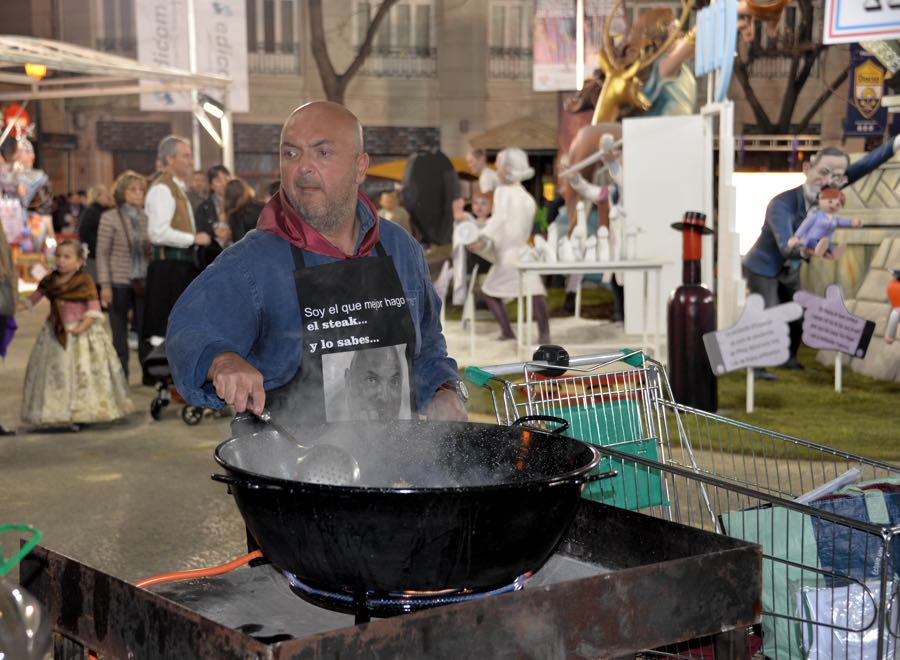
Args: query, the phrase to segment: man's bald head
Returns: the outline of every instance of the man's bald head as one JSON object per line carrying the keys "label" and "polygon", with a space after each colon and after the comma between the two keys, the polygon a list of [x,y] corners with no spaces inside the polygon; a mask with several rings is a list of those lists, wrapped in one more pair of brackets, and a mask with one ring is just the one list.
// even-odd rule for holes
{"label": "man's bald head", "polygon": [[357,155],[363,152],[364,148],[363,127],[358,118],[347,108],[339,103],[328,101],[311,101],[296,108],[288,118],[283,126],[281,137],[282,144],[285,138],[285,132],[293,122],[303,121],[305,117],[315,116],[332,118],[337,122],[344,122],[346,129],[350,131],[353,137]]}
{"label": "man's bald head", "polygon": [[282,186],[290,204],[304,220],[327,238],[342,241],[341,247],[347,254],[351,254],[355,236],[351,236],[356,214],[358,186],[364,181],[368,164],[368,157],[363,150],[362,128],[358,119],[345,107],[337,103],[317,101],[305,104],[293,111],[285,123],[281,132],[280,163]]}

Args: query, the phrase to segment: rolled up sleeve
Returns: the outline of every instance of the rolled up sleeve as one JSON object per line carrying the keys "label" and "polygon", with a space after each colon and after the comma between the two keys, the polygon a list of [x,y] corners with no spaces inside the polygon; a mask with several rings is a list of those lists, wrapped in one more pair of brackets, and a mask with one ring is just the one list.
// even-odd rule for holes
{"label": "rolled up sleeve", "polygon": [[420,333],[421,347],[414,360],[417,406],[419,411],[424,410],[442,384],[458,378],[458,367],[456,361],[448,356],[446,341],[443,334],[440,318],[441,301],[432,284],[424,254],[420,247],[416,246],[416,273],[422,283],[422,303],[418,318]]}
{"label": "rolled up sleeve", "polygon": [[[261,322],[261,299],[252,274],[233,258],[228,263],[207,268],[188,288],[175,304],[169,319],[166,340],[166,354],[178,392],[192,405],[218,409],[224,405],[206,376],[213,358],[224,352],[236,352],[247,359],[259,334]],[[228,304],[222,296],[227,296]]]}

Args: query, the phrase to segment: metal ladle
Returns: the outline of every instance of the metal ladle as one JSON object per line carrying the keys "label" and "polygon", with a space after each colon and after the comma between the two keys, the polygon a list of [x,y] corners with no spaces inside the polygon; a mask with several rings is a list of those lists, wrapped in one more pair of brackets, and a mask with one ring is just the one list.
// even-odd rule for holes
{"label": "metal ladle", "polygon": [[296,444],[301,450],[291,471],[291,479],[298,481],[330,485],[352,485],[359,482],[360,476],[359,464],[353,456],[345,450],[334,445],[324,444],[308,447],[300,443],[295,437],[273,418],[269,410],[265,409],[256,417],[270,426],[280,435]]}

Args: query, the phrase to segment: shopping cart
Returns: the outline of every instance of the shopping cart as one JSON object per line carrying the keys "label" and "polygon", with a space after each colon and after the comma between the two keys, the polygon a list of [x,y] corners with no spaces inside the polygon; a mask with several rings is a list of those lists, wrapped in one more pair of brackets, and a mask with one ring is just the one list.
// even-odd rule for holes
{"label": "shopping cart", "polygon": [[[663,365],[634,350],[570,358],[567,366],[541,361],[466,369],[466,379],[489,390],[498,424],[505,425],[524,415],[549,415],[569,420],[568,435],[596,445],[605,458],[605,468],[618,471],[618,477],[593,484],[584,497],[761,544],[763,551],[762,654],[771,658],[894,658],[898,648],[898,576],[900,569],[900,468],[675,403]],[[665,653],[697,658],[709,649],[688,645]]]}

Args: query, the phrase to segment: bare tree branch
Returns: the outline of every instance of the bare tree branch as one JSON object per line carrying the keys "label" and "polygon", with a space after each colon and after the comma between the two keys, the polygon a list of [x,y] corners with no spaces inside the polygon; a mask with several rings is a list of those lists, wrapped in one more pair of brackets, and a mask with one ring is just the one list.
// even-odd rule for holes
{"label": "bare tree branch", "polygon": [[800,8],[801,16],[797,42],[810,42],[812,38],[812,26],[814,14],[814,9],[811,0],[796,0]]}
{"label": "bare tree branch", "polygon": [[383,0],[369,26],[368,26],[365,38],[352,62],[341,76],[342,79],[346,79],[346,84],[356,73],[362,66],[365,60],[371,52],[372,44],[379,27],[384,18],[388,13],[397,0]]}
{"label": "bare tree branch", "polygon": [[784,133],[791,133],[791,120],[801,92],[809,78],[813,67],[818,60],[825,47],[821,44],[811,43],[814,10],[811,0],[797,0],[800,12],[800,22],[795,34],[790,53],[792,60],[778,121],[778,131]]}
{"label": "bare tree branch", "polygon": [[787,119],[788,121],[788,128],[787,132],[790,132],[790,121],[794,114],[794,111],[800,98],[800,93],[809,78],[810,74],[825,46],[819,44],[817,48],[807,52],[803,56],[804,60],[803,67],[800,71],[795,80],[794,87],[796,90],[790,115]]}
{"label": "bare tree branch", "polygon": [[311,42],[313,56],[316,63],[326,96],[330,100],[337,100],[336,96],[340,96],[340,82],[329,55],[324,30],[324,23],[321,0],[309,0],[308,4]]}
{"label": "bare tree branch", "polygon": [[754,114],[758,126],[766,133],[774,133],[774,127],[766,112],[755,93],[755,91],[750,83],[747,64],[738,56],[734,62],[734,73]]}
{"label": "bare tree branch", "polygon": [[811,105],[807,111],[797,124],[797,132],[800,133],[804,132],[815,115],[829,98],[835,93],[835,89],[845,81],[849,75],[850,65],[848,65],[834,80]]}
{"label": "bare tree branch", "polygon": [[310,32],[313,56],[316,63],[327,99],[343,104],[346,89],[349,83],[362,66],[370,53],[375,36],[383,20],[397,0],[383,0],[367,28],[365,38],[350,64],[343,73],[337,74],[328,52],[322,7],[322,0],[308,0]]}
{"label": "bare tree branch", "polygon": [[796,81],[797,71],[799,64],[800,57],[796,48],[792,48],[790,69],[786,80],[779,117],[776,125],[779,133],[789,133],[790,120],[796,103],[799,91]]}

